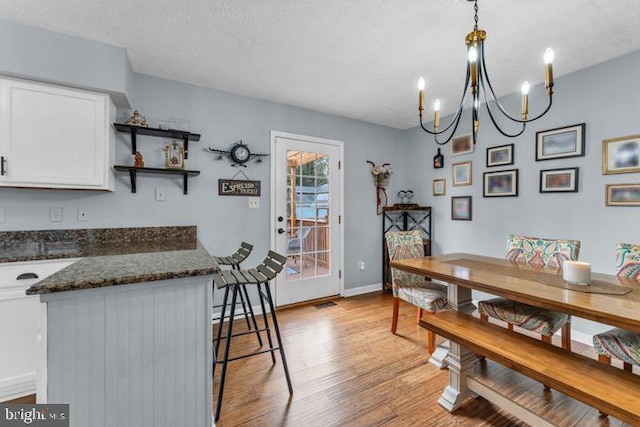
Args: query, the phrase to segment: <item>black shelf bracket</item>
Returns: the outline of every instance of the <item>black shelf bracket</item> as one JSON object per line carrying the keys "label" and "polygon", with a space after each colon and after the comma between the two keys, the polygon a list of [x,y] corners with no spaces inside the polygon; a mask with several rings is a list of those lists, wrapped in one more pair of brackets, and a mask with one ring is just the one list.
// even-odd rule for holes
{"label": "black shelf bracket", "polygon": [[149,168],[130,166],[118,165],[114,165],[114,169],[118,171],[128,171],[130,176],[131,186],[131,192],[136,194],[137,190],[136,184],[137,182],[137,173],[170,175],[178,175],[183,177],[183,194],[188,194],[188,180],[189,176],[198,176],[201,171],[190,170],[174,169]]}

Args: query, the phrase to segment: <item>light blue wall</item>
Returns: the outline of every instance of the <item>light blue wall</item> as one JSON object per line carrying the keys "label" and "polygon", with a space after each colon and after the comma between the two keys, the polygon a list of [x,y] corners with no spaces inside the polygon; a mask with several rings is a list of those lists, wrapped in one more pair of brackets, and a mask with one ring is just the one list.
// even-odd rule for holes
{"label": "light blue wall", "polygon": [[128,97],[132,87],[133,76],[128,58],[125,50],[111,45],[95,42],[66,35],[0,20],[0,74],[8,75],[110,93],[116,105],[122,107],[128,107]]}
{"label": "light blue wall", "polygon": [[[12,230],[177,225],[197,224],[199,238],[212,254],[227,254],[235,250],[243,240],[254,243],[255,249],[249,263],[261,262],[269,246],[269,202],[270,198],[268,161],[258,165],[251,163],[244,171],[251,179],[262,180],[261,209],[249,209],[245,197],[218,197],[217,191],[218,178],[232,178],[239,169],[231,167],[228,161],[216,161],[214,155],[204,150],[209,146],[226,149],[241,138],[255,152],[270,152],[270,130],[301,134],[344,141],[345,206],[344,210],[345,262],[343,269],[346,289],[381,283],[381,218],[375,214],[375,194],[367,158],[377,163],[389,162],[397,168],[388,191],[395,194],[404,180],[404,132],[398,130],[307,110],[143,75],[134,75],[131,83],[125,85],[132,108],[139,109],[149,121],[173,119],[189,120],[191,131],[202,134],[201,142],[190,144],[188,168],[202,171],[200,176],[189,179],[189,195],[182,195],[181,180],[159,176],[139,175],[137,195],[130,193],[128,174],[116,174],[116,191],[112,193],[81,191],[22,189],[0,189],[0,207],[4,207],[6,219],[0,230]],[[56,80],[110,91],[120,83],[105,79],[88,62],[119,68],[124,50],[115,47],[11,24],[3,23],[0,27],[0,40],[25,38],[24,53],[19,55],[13,48],[5,58],[6,45],[0,49],[0,70],[13,75],[34,76],[43,80]],[[167,142],[159,138],[139,137],[139,147],[144,155],[146,166],[162,166],[160,145]],[[128,136],[117,133],[116,164],[132,164]],[[50,206],[62,206],[64,211],[63,223],[51,223],[48,218]],[[77,207],[87,207],[89,222],[76,221]],[[155,191],[157,187],[166,188],[167,202],[155,202]],[[131,110],[121,108],[117,113],[119,122],[129,117]],[[40,56],[51,59],[63,56],[65,60],[53,66],[46,59],[34,60]],[[70,53],[92,51],[97,56],[88,61],[81,55]],[[359,260],[365,261],[367,267],[363,272],[356,269]],[[38,44],[43,39],[50,39],[50,43]]]}
{"label": "light blue wall", "polygon": [[[596,272],[614,273],[614,248],[619,241],[640,243],[640,207],[605,207],[605,183],[640,183],[640,174],[602,175],[602,140],[627,135],[639,134],[640,88],[637,83],[637,72],[640,68],[640,51],[632,54],[556,79],[553,108],[545,117],[529,125],[522,136],[512,139],[501,136],[494,128],[485,112],[481,115],[481,128],[474,154],[450,157],[448,144],[442,149],[445,159],[445,167],[435,171],[431,165],[437,148],[432,138],[417,127],[407,132],[407,156],[405,160],[408,187],[417,189],[418,202],[434,207],[435,253],[461,251],[503,257],[507,233],[549,237],[579,239],[582,243],[580,259],[591,262]],[[535,162],[535,132],[576,124],[586,122],[586,157]],[[566,194],[539,194],[539,170],[579,166],[579,192]],[[519,197],[483,198],[483,172],[512,169],[519,169]],[[486,168],[486,147],[515,143],[515,166]],[[472,196],[473,221],[451,221],[451,196]],[[452,187],[451,163],[472,160],[473,182],[471,186]],[[531,89],[530,110],[533,115],[546,102],[544,88],[537,85]],[[447,181],[446,197],[432,197],[431,180],[444,177]],[[520,108],[520,96],[514,95],[503,100],[516,114]],[[470,117],[466,115],[462,118],[460,134],[470,132]],[[577,320],[573,325],[588,332],[594,330],[592,324]],[[562,66],[561,58],[557,58],[556,71]],[[447,118],[440,123],[449,123]]]}

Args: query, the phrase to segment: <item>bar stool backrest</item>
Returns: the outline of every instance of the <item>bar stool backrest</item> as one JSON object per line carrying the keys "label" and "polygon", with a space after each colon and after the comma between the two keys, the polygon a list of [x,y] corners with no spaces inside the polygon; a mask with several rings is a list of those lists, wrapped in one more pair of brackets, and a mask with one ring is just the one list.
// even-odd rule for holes
{"label": "bar stool backrest", "polygon": [[256,267],[256,268],[261,274],[265,276],[266,280],[270,280],[274,278],[281,272],[285,265],[287,257],[270,250],[267,256],[264,260],[263,263]]}
{"label": "bar stool backrest", "polygon": [[251,253],[254,246],[250,244],[245,242],[242,242],[240,248],[232,256],[236,261],[238,264],[245,260]]}

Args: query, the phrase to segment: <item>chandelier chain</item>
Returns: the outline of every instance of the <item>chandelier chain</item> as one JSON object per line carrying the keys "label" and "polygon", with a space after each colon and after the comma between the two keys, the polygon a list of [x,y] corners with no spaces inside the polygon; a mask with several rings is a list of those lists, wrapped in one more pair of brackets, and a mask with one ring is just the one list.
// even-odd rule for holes
{"label": "chandelier chain", "polygon": [[474,27],[474,31],[477,31],[478,29],[478,5],[477,0],[475,0],[474,3],[474,20],[475,22]]}

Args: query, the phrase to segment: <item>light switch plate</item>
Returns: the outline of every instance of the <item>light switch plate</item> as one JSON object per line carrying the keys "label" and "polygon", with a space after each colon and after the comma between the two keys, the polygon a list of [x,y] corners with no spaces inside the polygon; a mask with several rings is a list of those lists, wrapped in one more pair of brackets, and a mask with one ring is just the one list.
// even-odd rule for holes
{"label": "light switch plate", "polygon": [[156,188],[155,191],[155,200],[158,201],[166,201],[166,189],[164,188]]}
{"label": "light switch plate", "polygon": [[248,200],[248,204],[249,208],[258,209],[260,208],[260,198],[258,197],[249,197]]}
{"label": "light switch plate", "polygon": [[63,220],[63,208],[61,207],[51,207],[50,210],[50,222],[62,222]]}
{"label": "light switch plate", "polygon": [[87,208],[79,207],[77,210],[77,220],[80,222],[87,222],[88,220],[88,212]]}

